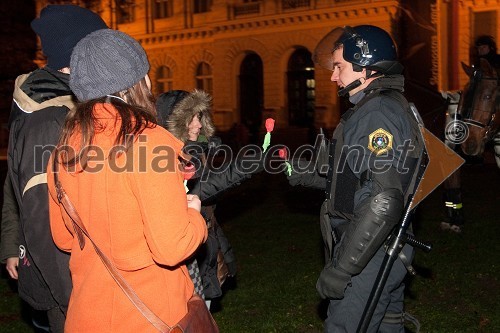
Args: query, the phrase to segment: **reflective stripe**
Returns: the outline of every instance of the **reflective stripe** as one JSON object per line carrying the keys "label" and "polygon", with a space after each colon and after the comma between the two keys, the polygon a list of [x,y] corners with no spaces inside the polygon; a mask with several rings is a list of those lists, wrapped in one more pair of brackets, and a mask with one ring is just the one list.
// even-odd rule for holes
{"label": "reflective stripe", "polygon": [[384,317],[382,321],[387,324],[391,324],[400,325],[406,323],[404,322],[412,323],[415,327],[416,328],[415,333],[419,333],[420,331],[421,325],[418,319],[410,314],[406,312],[402,313],[396,313],[386,312]]}
{"label": "reflective stripe", "polygon": [[47,173],[43,173],[34,176],[28,181],[23,191],[23,194],[22,194],[24,197],[25,192],[32,188],[33,187],[40,184],[46,184],[47,182]]}
{"label": "reflective stripe", "polygon": [[455,209],[460,209],[464,206],[463,205],[462,203],[456,203],[456,204],[452,202],[445,202],[445,206],[448,207]]}
{"label": "reflective stripe", "polygon": [[403,313],[396,313],[386,312],[383,318],[383,322],[389,324],[404,324],[405,314]]}

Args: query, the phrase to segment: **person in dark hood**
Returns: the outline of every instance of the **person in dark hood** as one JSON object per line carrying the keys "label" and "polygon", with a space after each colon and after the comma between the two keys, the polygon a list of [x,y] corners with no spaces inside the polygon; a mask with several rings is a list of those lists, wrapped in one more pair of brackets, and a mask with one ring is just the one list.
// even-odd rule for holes
{"label": "person in dark hood", "polygon": [[[318,164],[315,170],[304,172],[295,164],[292,174],[288,176],[291,185],[313,186],[325,191],[326,197],[320,212],[322,234],[325,245],[325,266],[319,276],[316,287],[321,297],[329,301],[324,332],[356,332],[385,255],[384,242],[403,216],[403,208],[415,189],[413,185],[423,151],[423,146],[417,119],[403,95],[404,79],[402,74],[403,67],[397,60],[396,46],[389,34],[375,25],[335,28],[321,40],[314,52],[314,61],[332,72],[331,81],[337,83],[339,96],[347,96],[353,105],[343,116],[330,141],[325,141],[318,154]],[[368,328],[368,332],[404,332],[404,319],[408,317],[403,310],[405,266],[402,260],[398,260],[392,268]],[[413,255],[412,246],[406,245],[402,251],[410,263]]]}
{"label": "person in dark hood", "polygon": [[195,176],[187,182],[189,193],[198,194],[202,202],[202,213],[209,228],[209,235],[206,243],[199,248],[195,257],[199,266],[205,299],[210,308],[210,301],[223,295],[221,287],[227,277],[235,276],[237,270],[235,256],[232,248],[222,229],[217,222],[214,212],[216,199],[219,194],[233,187],[250,178],[252,174],[263,169],[259,162],[249,166],[240,161],[231,161],[224,166],[217,168],[220,172],[213,172],[212,165],[214,155],[221,143],[219,138],[214,136],[215,130],[211,113],[211,96],[206,92],[196,89],[191,92],[180,90],[175,90],[164,93],[159,96],[156,103],[158,116],[158,123],[172,133],[176,137],[185,143],[184,152],[191,157],[190,161],[196,170]]}
{"label": "person in dark hood", "polygon": [[[2,231],[2,243],[7,242],[18,247],[19,258],[7,258],[7,264],[10,275],[15,278],[16,268],[12,266],[12,261],[17,260],[18,288],[20,297],[36,310],[46,311],[51,332],[63,332],[67,308],[72,287],[68,264],[69,256],[61,251],[55,246],[50,233],[46,176],[47,162],[51,152],[58,140],[67,112],[74,106],[75,98],[69,86],[70,59],[73,48],[81,39],[94,31],[107,28],[106,23],[95,13],[87,9],[74,5],[49,5],[41,10],[40,16],[31,22],[31,26],[40,39],[43,52],[47,59],[46,66],[18,77],[15,82],[12,107],[9,121],[8,178],[12,191],[3,191],[7,194],[13,193],[19,209],[19,218],[5,218],[5,223],[11,223],[10,230],[18,230],[16,237],[5,239]],[[4,218],[2,219],[2,230],[4,230]],[[9,184],[4,187],[9,190]]]}
{"label": "person in dark hood", "polygon": [[477,37],[474,44],[477,52],[477,58],[475,62],[475,66],[479,68],[479,59],[484,58],[498,71],[500,70],[500,56],[497,52],[497,46],[495,41],[493,37],[489,35],[482,35]]}
{"label": "person in dark hood", "polygon": [[[201,142],[206,142],[214,136],[215,132],[215,127],[212,120],[211,111],[211,98],[206,92],[199,90],[195,90],[191,93],[180,90],[175,90],[164,94],[160,95],[157,102],[157,106],[160,124],[165,127],[180,140],[186,143]],[[171,110],[170,114],[166,115],[162,110]]]}

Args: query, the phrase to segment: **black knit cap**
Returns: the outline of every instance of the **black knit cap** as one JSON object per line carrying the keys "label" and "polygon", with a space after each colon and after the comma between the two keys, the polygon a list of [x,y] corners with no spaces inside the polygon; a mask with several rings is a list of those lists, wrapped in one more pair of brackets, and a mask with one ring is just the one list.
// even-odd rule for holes
{"label": "black knit cap", "polygon": [[74,5],[49,5],[42,9],[39,18],[34,19],[31,23],[31,27],[40,38],[43,52],[47,58],[47,66],[56,70],[70,66],[70,59],[73,48],[79,41],[90,33],[97,30],[108,28],[106,24],[100,16],[90,10]]}
{"label": "black knit cap", "polygon": [[163,127],[167,129],[167,121],[173,110],[176,104],[177,104],[187,96],[189,92],[182,90],[173,90],[166,92],[159,95],[156,102],[156,106],[158,118],[158,124]]}
{"label": "black knit cap", "polygon": [[496,49],[496,44],[494,39],[493,36],[489,35],[482,35],[478,37],[477,37],[475,41],[475,46],[477,47],[483,45],[487,45],[491,47]]}

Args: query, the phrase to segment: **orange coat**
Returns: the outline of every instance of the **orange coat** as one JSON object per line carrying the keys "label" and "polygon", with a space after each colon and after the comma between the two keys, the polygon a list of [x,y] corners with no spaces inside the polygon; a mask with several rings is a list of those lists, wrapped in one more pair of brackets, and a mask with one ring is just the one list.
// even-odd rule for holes
{"label": "orange coat", "polygon": [[[183,261],[190,256],[207,237],[206,223],[196,210],[188,208],[182,177],[177,167],[177,157],[183,144],[161,127],[147,128],[128,152],[113,160],[107,158],[116,136],[115,111],[110,104],[98,104],[93,111],[100,125],[96,127],[94,157],[84,172],[70,172],[59,166],[60,181],[90,234],[101,249],[111,260],[146,305],[169,325],[177,323],[187,312],[187,301],[193,293],[194,288]],[[50,222],[54,241],[61,250],[71,252],[70,267],[73,284],[65,328],[65,332],[153,332],[158,333],[132,304],[110,275],[88,240],[84,249],[80,250],[77,238],[73,236],[72,224],[58,203],[55,192],[51,161],[49,162],[48,175]]]}

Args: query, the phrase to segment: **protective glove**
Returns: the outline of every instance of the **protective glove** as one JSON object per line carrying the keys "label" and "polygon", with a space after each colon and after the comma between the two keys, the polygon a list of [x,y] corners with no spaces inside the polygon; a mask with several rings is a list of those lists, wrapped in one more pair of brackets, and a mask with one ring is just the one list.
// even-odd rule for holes
{"label": "protective glove", "polygon": [[308,178],[311,174],[312,170],[311,166],[313,163],[309,161],[301,159],[296,159],[288,161],[292,165],[292,169],[290,175],[286,174],[288,180],[290,185],[293,186],[300,185],[304,183],[304,178]]}
{"label": "protective glove", "polygon": [[333,266],[333,263],[328,263],[324,268],[320,274],[316,286],[316,288],[320,296],[324,299],[342,299],[344,296],[345,290],[349,283],[351,279],[351,275],[340,269]]}

